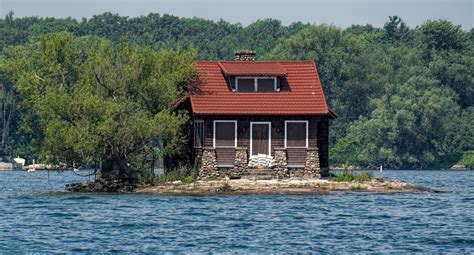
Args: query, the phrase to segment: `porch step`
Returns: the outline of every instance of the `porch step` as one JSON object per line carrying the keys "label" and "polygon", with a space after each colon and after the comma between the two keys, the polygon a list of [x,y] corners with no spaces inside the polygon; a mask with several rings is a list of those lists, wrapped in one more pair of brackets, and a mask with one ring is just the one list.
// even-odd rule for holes
{"label": "porch step", "polygon": [[249,169],[247,172],[247,174],[243,176],[241,176],[242,179],[257,180],[270,180],[275,178],[273,175],[273,174],[275,170],[269,169]]}
{"label": "porch step", "polygon": [[272,175],[272,172],[273,174],[275,170],[269,169],[248,169],[247,172],[250,175]]}

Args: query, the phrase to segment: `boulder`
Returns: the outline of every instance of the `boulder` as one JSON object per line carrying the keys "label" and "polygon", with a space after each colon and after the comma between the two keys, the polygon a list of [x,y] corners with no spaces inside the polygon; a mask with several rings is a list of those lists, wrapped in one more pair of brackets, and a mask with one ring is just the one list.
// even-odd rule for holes
{"label": "boulder", "polygon": [[136,183],[126,181],[114,180],[99,179],[97,180],[86,183],[77,183],[67,184],[65,187],[66,190],[72,192],[121,192],[119,193],[126,192],[130,192],[134,190],[134,189],[138,187]]}
{"label": "boulder", "polygon": [[15,163],[7,162],[0,162],[0,171],[3,170],[17,170],[19,169]]}

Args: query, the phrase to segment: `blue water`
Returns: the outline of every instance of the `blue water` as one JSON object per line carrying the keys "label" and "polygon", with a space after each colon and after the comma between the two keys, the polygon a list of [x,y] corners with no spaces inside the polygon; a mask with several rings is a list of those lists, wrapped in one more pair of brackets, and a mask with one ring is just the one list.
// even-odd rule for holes
{"label": "blue water", "polygon": [[396,178],[437,188],[453,190],[453,193],[383,194],[284,195],[224,195],[202,196],[170,196],[146,194],[72,194],[62,191],[65,183],[86,180],[70,172],[50,173],[49,182],[47,172],[0,172],[0,252],[78,252],[82,253],[111,252],[235,252],[242,253],[332,252],[419,252],[426,253],[453,252],[474,252],[474,172],[416,171],[387,171],[382,174],[387,178]]}

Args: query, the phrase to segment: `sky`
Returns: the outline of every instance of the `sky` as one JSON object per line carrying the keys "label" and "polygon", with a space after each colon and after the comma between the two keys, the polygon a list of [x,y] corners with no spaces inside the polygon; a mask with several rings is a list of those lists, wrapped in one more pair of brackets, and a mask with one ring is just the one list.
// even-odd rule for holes
{"label": "sky", "polygon": [[347,27],[353,24],[371,24],[377,27],[381,27],[388,20],[388,16],[398,15],[411,27],[423,24],[426,20],[443,19],[449,20],[467,30],[473,27],[474,0],[320,0],[0,0],[0,13],[3,17],[10,11],[14,11],[16,17],[32,16],[49,17],[72,17],[78,19],[89,17],[109,11],[124,16],[135,17],[153,12],[162,14],[166,13],[181,17],[198,17],[215,20],[222,19],[234,23],[240,23],[246,26],[257,19],[268,18],[279,19],[286,25],[296,21],[308,22],[314,24],[326,23],[342,27]]}

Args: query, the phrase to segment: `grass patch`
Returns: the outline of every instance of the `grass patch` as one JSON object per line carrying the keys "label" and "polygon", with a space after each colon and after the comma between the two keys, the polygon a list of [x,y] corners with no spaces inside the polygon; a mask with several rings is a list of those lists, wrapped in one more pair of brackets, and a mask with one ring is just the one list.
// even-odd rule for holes
{"label": "grass patch", "polygon": [[355,186],[352,186],[350,189],[354,191],[358,191],[367,190],[367,187],[365,186],[363,186],[359,184]]}
{"label": "grass patch", "polygon": [[196,179],[195,175],[191,175],[188,171],[180,170],[176,170],[156,177],[154,181],[155,185],[158,184],[163,184],[168,183],[174,181],[181,181],[184,183],[191,183],[195,181]]}
{"label": "grass patch", "polygon": [[217,189],[218,192],[227,192],[232,191],[232,188],[229,182],[226,181],[222,186]]}
{"label": "grass patch", "polygon": [[332,181],[341,182],[349,182],[353,181],[360,182],[365,182],[370,181],[375,178],[371,172],[366,172],[362,174],[358,174],[351,172],[347,171],[343,171],[345,172],[334,174],[333,174],[331,179]]}

